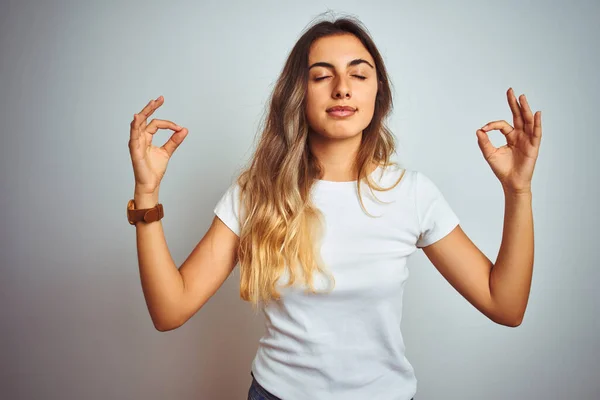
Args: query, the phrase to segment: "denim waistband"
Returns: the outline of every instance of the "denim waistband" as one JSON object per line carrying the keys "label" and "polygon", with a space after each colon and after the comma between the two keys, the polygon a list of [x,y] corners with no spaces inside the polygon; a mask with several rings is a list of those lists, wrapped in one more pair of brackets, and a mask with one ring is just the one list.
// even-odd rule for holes
{"label": "denim waistband", "polygon": [[[250,388],[248,396],[248,400],[283,400],[269,392],[257,382],[251,370],[251,375],[253,379],[252,384]],[[410,400],[414,400],[414,396],[413,398]]]}
{"label": "denim waistband", "polygon": [[253,379],[252,384],[250,388],[248,396],[248,400],[282,400],[276,396],[269,392],[257,382],[251,370],[251,375]]}

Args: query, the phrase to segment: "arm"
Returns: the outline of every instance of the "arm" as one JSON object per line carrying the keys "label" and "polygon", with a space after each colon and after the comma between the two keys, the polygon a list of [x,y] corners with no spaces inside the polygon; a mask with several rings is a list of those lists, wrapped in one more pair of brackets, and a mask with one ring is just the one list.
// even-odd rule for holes
{"label": "arm", "polygon": [[522,322],[528,301],[532,278],[534,259],[534,233],[532,209],[532,192],[518,193],[505,192],[505,210],[503,234],[501,245],[495,266],[492,270],[490,276],[490,289],[492,297],[501,316],[505,320],[513,321],[517,327]]}
{"label": "arm", "polygon": [[[136,238],[139,270],[142,288],[145,299],[153,324],[157,330],[162,331],[171,323],[177,301],[183,290],[183,280],[172,258],[168,248],[162,226],[161,220],[149,223],[141,221],[136,223]],[[158,195],[148,196],[142,196],[134,195],[136,208],[151,208],[158,202]]]}
{"label": "arm", "polygon": [[[236,253],[238,238],[225,224],[215,217],[210,228],[180,268],[178,269],[172,258],[167,245],[161,221],[149,223],[141,222],[136,223],[138,262],[142,287],[147,306],[155,328],[160,331],[172,330],[182,325],[201,308],[223,283],[237,263]],[[135,196],[134,200],[137,208],[148,208],[157,204],[157,195],[151,197]]]}
{"label": "arm", "polygon": [[495,265],[478,249],[459,226],[441,240],[423,248],[424,253],[443,276],[465,299],[494,322],[515,328],[522,322],[528,299],[532,277],[534,244],[533,243],[533,223],[531,205],[531,193],[512,194],[505,191],[506,203],[502,241]]}
{"label": "arm", "polygon": [[[513,327],[520,325],[523,319],[529,296],[532,277],[534,257],[534,238],[532,208],[531,181],[542,138],[541,110],[533,114],[525,95],[520,95],[520,104],[515,96],[513,90],[509,88],[507,97],[514,119],[514,127],[504,120],[491,122],[476,131],[479,146],[485,159],[502,185],[505,196],[505,209],[502,241],[495,266],[468,238],[459,227],[442,239],[423,249],[425,253],[446,279],[472,304],[494,321],[500,324]],[[488,137],[487,132],[499,129],[506,138],[507,144],[498,148],[494,147]]]}

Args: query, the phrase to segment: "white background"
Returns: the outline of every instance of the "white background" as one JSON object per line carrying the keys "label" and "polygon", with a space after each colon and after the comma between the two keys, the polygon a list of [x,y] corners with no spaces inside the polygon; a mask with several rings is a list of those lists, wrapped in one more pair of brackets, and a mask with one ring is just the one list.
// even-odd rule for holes
{"label": "white background", "polygon": [[[134,183],[128,144],[131,117],[151,99],[163,94],[166,103],[153,116],[186,126],[190,133],[171,160],[159,194],[166,211],[163,225],[172,257],[179,267],[209,227],[213,207],[249,157],[266,102],[288,54],[303,29],[328,8],[339,16],[351,14],[363,20],[384,58],[394,86],[394,111],[388,123],[398,140],[398,159],[406,167],[423,171],[438,185],[472,240],[493,262],[497,257],[503,228],[504,198],[500,185],[478,149],[475,130],[494,119],[512,121],[506,95],[509,86],[526,95],[534,111],[543,110],[543,139],[533,181],[533,205],[536,243],[534,277],[524,324],[515,329],[494,324],[457,293],[419,251],[408,262],[412,274],[406,289],[402,327],[409,357],[418,377],[417,399],[600,399],[598,292],[600,273],[598,251],[598,147],[600,5],[594,1],[337,1],[235,1],[125,2],[3,1],[0,10],[0,323],[0,398],[13,399],[245,399],[251,379],[250,368],[263,328],[262,315],[254,316],[248,303],[240,301],[238,269],[192,319],[177,330],[161,333],[154,329],[142,295],[137,262],[135,229],[126,222],[126,203],[133,195]],[[158,132],[155,144],[163,145],[171,131]],[[495,146],[505,143],[501,132],[490,133]]]}

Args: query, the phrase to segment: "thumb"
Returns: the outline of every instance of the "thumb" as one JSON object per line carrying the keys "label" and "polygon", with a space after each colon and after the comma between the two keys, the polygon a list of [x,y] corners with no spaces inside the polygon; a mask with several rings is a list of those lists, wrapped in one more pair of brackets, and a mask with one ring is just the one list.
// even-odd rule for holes
{"label": "thumb", "polygon": [[162,147],[167,153],[170,158],[181,143],[182,143],[188,132],[187,128],[182,128],[181,130],[174,132],[172,136],[169,139]]}
{"label": "thumb", "polygon": [[487,160],[497,149],[493,145],[489,139],[488,135],[484,130],[478,129],[476,133],[478,140],[478,144],[482,152],[485,159]]}

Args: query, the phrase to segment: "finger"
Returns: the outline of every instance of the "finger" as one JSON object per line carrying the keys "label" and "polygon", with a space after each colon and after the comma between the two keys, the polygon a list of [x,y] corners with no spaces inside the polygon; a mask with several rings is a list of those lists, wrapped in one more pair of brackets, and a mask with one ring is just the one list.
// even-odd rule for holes
{"label": "finger", "polygon": [[485,125],[480,129],[487,133],[488,131],[495,130],[499,130],[505,136],[508,143],[512,144],[516,142],[516,131],[507,121],[504,120],[494,121]]}
{"label": "finger", "polygon": [[183,141],[187,135],[188,131],[186,128],[182,128],[182,129],[174,133],[169,139],[162,147],[168,154],[170,158],[174,152]]}
{"label": "finger", "polygon": [[511,131],[512,132],[514,128],[505,120],[496,120],[498,121],[493,121],[483,126],[481,129],[487,132],[487,131],[494,130],[500,130],[504,135],[508,135]]}
{"label": "finger", "polygon": [[133,119],[130,124],[130,141],[139,139],[140,134],[138,126],[139,126],[139,122],[140,116],[139,118],[138,114],[134,114]]}
{"label": "finger", "polygon": [[146,118],[147,118],[152,115],[152,114],[156,109],[162,105],[164,101],[164,97],[161,95],[156,99],[152,99],[144,108],[144,109],[139,113]]}
{"label": "finger", "polygon": [[537,111],[534,117],[535,121],[535,122],[533,130],[533,134],[531,140],[532,145],[537,148],[541,145],[542,132],[541,111]]}
{"label": "finger", "polygon": [[130,151],[137,151],[140,147],[148,145],[143,141],[140,129],[137,127],[137,123],[141,118],[138,114],[134,114],[134,118],[131,123],[130,132],[130,138],[128,144]]}
{"label": "finger", "polygon": [[524,94],[520,96],[520,102],[522,105],[522,114],[525,121],[525,131],[529,136],[533,136],[534,124],[534,117],[530,108],[527,100]]}
{"label": "finger", "polygon": [[497,148],[495,148],[489,139],[488,135],[483,129],[478,129],[476,133],[478,140],[478,144],[482,152],[485,159],[487,160],[492,154],[496,152]]}
{"label": "finger", "polygon": [[513,115],[513,122],[515,129],[523,129],[523,121],[521,108],[517,101],[512,88],[509,88],[507,94],[509,105]]}
{"label": "finger", "polygon": [[136,121],[136,128],[144,130],[147,118],[151,116],[157,108],[161,106],[164,102],[164,98],[161,94],[157,99],[153,99],[149,101],[147,105],[137,114],[140,118],[134,118]]}
{"label": "finger", "polygon": [[182,129],[182,127],[169,120],[153,119],[147,126],[145,130],[147,133],[154,134],[159,130],[157,129],[171,129],[175,131],[178,131]]}

